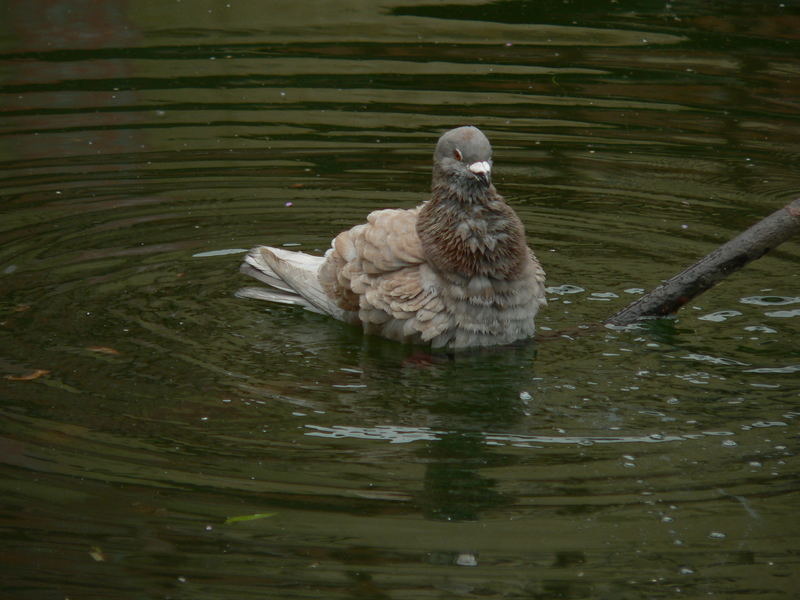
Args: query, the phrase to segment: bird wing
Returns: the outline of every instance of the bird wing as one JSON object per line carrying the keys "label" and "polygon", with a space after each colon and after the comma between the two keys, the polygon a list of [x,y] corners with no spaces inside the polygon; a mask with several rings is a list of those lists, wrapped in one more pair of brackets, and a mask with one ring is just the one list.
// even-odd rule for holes
{"label": "bird wing", "polygon": [[417,339],[428,342],[448,327],[450,317],[444,311],[444,306],[439,296],[437,276],[426,264],[416,227],[418,209],[406,210],[389,209],[372,212],[366,222],[340,234],[335,239],[320,270],[320,280],[325,290],[343,310],[358,311],[358,316],[366,331],[397,340]]}
{"label": "bird wing", "polygon": [[371,212],[366,222],[341,233],[333,240],[331,249],[327,252],[319,273],[319,279],[324,290],[344,310],[357,310],[359,306],[359,295],[364,293],[362,286],[369,278],[385,276],[406,267],[418,265],[424,262],[422,247],[415,229],[418,209],[406,210],[389,209]]}

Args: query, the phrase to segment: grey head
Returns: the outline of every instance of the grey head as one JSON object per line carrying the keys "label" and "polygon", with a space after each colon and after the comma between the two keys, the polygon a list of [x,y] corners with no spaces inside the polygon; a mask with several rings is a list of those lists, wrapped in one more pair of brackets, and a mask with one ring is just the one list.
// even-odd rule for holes
{"label": "grey head", "polygon": [[487,137],[477,128],[473,126],[463,126],[448,131],[441,136],[437,144],[434,154],[434,177],[447,179],[451,183],[455,183],[468,187],[476,185],[488,188],[491,181],[492,152],[491,145]]}

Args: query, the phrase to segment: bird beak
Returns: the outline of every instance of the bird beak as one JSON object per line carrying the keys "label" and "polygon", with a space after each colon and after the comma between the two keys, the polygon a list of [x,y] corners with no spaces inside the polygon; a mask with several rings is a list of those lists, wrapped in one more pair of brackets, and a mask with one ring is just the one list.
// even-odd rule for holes
{"label": "bird beak", "polygon": [[468,168],[476,177],[485,183],[489,182],[491,175],[491,163],[487,161],[483,161],[470,164]]}

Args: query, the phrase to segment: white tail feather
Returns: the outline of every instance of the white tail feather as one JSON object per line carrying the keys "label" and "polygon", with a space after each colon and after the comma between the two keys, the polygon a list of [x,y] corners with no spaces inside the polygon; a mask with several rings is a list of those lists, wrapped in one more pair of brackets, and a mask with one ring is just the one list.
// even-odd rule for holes
{"label": "white tail feather", "polygon": [[266,284],[270,288],[243,288],[236,293],[240,296],[299,306],[311,311],[330,315],[341,320],[345,319],[345,312],[332,301],[323,290],[318,278],[318,270],[326,258],[277,248],[262,246],[253,249],[248,253],[240,271]]}
{"label": "white tail feather", "polygon": [[247,287],[237,290],[235,295],[240,298],[248,298],[284,304],[299,306],[309,311],[324,314],[313,305],[298,295],[276,291],[261,287]]}

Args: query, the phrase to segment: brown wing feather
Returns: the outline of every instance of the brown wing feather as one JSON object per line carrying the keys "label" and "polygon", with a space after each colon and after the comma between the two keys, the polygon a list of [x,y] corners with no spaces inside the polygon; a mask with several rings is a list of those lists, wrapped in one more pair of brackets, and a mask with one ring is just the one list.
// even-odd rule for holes
{"label": "brown wing feather", "polygon": [[439,296],[438,279],[425,262],[420,241],[416,231],[416,222],[419,209],[406,210],[382,210],[371,213],[366,224],[359,225],[337,236],[319,273],[320,280],[327,293],[345,310],[358,311],[359,318],[367,331],[397,340],[429,341],[452,325]]}

